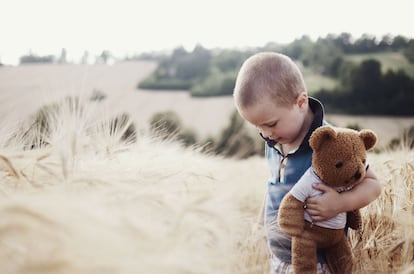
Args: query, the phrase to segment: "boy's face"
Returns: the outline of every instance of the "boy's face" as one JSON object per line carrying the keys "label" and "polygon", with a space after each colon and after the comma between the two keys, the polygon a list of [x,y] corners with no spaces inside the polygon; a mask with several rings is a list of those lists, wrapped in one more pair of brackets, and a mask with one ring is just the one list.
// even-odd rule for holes
{"label": "boy's face", "polygon": [[307,101],[308,99],[306,95],[301,94],[293,105],[294,106],[278,106],[273,102],[267,98],[264,98],[255,104],[239,110],[241,115],[241,116],[257,128],[265,138],[269,138],[281,144],[292,144],[296,143],[301,135],[301,133],[304,129],[304,122],[307,112]]}

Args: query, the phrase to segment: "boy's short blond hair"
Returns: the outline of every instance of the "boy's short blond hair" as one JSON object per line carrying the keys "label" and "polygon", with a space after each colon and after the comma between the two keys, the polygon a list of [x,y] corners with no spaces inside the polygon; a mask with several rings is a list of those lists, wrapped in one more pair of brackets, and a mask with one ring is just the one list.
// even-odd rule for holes
{"label": "boy's short blond hair", "polygon": [[300,93],[307,92],[303,77],[297,65],[287,56],[279,53],[269,52],[262,52],[249,57],[243,64],[238,74],[233,95],[235,99],[237,108],[245,108],[254,104],[261,98],[274,101],[276,105],[290,107],[295,101]]}

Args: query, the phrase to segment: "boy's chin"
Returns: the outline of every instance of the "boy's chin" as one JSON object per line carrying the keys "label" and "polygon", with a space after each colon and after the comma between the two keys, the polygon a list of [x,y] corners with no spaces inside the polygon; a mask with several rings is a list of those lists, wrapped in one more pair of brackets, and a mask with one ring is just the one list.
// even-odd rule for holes
{"label": "boy's chin", "polygon": [[288,144],[289,142],[289,140],[282,138],[280,138],[277,140],[274,141],[282,145],[284,144]]}

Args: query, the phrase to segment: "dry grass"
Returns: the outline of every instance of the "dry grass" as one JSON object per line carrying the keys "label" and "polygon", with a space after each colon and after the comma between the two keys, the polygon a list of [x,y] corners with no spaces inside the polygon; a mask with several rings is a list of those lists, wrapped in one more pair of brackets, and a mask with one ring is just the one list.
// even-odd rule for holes
{"label": "dry grass", "polygon": [[[0,262],[3,274],[92,273],[249,273],[254,274],[267,273],[266,251],[262,241],[263,231],[254,226],[264,190],[267,173],[264,159],[256,158],[240,161],[219,158],[198,153],[196,149],[185,149],[176,143],[160,142],[140,135],[136,144],[123,143],[119,135],[109,135],[104,127],[94,127],[98,123],[81,114],[71,115],[67,111],[62,117],[58,117],[49,140],[50,146],[34,150],[23,150],[22,136],[15,135],[15,141],[0,144]],[[413,267],[414,229],[413,213],[414,155],[412,151],[404,150],[371,156],[371,162],[384,184],[384,194],[364,210],[364,232],[362,241],[358,242],[358,235],[350,235],[357,261],[355,273],[410,273]],[[8,127],[3,127],[0,136],[10,136]]]}
{"label": "dry grass", "polygon": [[[90,103],[82,113],[74,113],[69,108],[57,116],[47,141],[51,146],[25,151],[26,136],[14,133],[19,130],[13,119],[0,121],[0,265],[2,274],[74,274],[185,273],[241,273],[258,274],[267,273],[266,251],[263,245],[263,231],[254,225],[261,205],[267,177],[267,167],[263,158],[255,158],[239,161],[219,158],[198,153],[196,148],[186,149],[175,143],[158,141],[139,135],[135,144],[121,141],[122,128],[115,134],[109,134],[109,111]],[[364,209],[364,234],[361,242],[355,233],[350,236],[356,258],[355,273],[414,273],[414,185],[414,151],[404,149],[370,155],[370,162],[384,185],[384,191],[380,198]],[[108,126],[102,126],[102,121],[107,121]]]}
{"label": "dry grass", "polygon": [[359,240],[359,234],[352,234],[351,241],[353,245],[357,264],[354,273],[398,273],[402,271],[409,271],[403,273],[413,273],[414,261],[414,152],[403,148],[401,151],[390,152],[377,155],[372,155],[374,168],[380,177],[383,184],[383,192],[381,196],[367,207],[363,209],[364,217],[364,230],[362,240]]}
{"label": "dry grass", "polygon": [[140,135],[136,144],[122,143],[119,137],[107,135],[103,126],[96,131],[90,130],[96,123],[81,115],[64,115],[56,120],[58,126],[54,127],[48,142],[51,146],[35,150],[23,150],[23,144],[19,147],[20,139],[13,143],[1,144],[0,159],[0,255],[1,273],[218,273],[252,273],[251,268],[257,268],[239,261],[244,256],[247,261],[247,251],[256,236],[252,234],[251,225],[262,191],[261,186],[264,179],[248,172],[249,168],[265,170],[262,162],[254,159],[243,162],[232,161],[199,154],[195,149],[184,149],[177,143],[157,142]]}

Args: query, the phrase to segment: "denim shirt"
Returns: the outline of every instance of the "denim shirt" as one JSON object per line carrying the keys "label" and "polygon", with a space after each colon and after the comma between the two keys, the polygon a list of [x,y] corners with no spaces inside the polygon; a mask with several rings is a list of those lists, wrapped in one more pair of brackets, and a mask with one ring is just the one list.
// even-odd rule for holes
{"label": "denim shirt", "polygon": [[[312,159],[312,150],[309,145],[309,140],[310,136],[315,129],[323,125],[327,124],[324,120],[324,110],[322,104],[314,98],[309,97],[309,106],[314,114],[314,118],[310,128],[300,146],[294,151],[289,152],[285,157],[281,152],[280,145],[269,139],[265,139],[267,143],[265,150],[266,157],[270,171],[270,177],[267,183],[267,194],[265,202],[265,208],[264,221],[266,229],[267,239],[270,250],[276,257],[285,262],[291,262],[291,237],[280,231],[277,221],[278,210],[282,199],[311,165]],[[325,261],[322,253],[318,251],[318,261],[323,262]]]}

